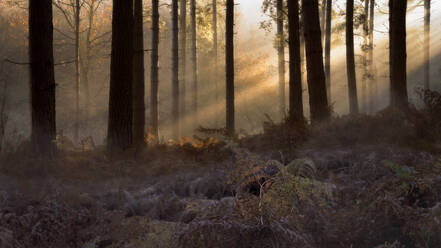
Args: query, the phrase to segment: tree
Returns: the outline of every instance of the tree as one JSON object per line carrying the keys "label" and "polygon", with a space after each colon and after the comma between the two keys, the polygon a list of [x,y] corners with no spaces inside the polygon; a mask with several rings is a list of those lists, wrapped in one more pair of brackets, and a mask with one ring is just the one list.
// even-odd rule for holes
{"label": "tree", "polygon": [[431,12],[431,0],[424,0],[424,84],[426,89],[430,89],[430,62],[431,58],[430,57],[430,34]]}
{"label": "tree", "polygon": [[113,0],[112,29],[111,66],[110,71],[110,84],[109,107],[107,146],[109,152],[120,150],[124,150],[130,147],[132,143],[133,105],[132,93],[133,71],[133,1],[121,0]]}
{"label": "tree", "polygon": [[235,123],[234,88],[234,0],[227,0],[226,3],[226,47],[225,51],[226,55],[225,57],[226,75],[226,127],[227,135],[234,136],[235,132]]}
{"label": "tree", "polygon": [[214,68],[213,79],[215,86],[215,95],[216,103],[217,103],[219,99],[218,94],[218,46],[217,23],[217,0],[212,0],[212,20],[213,44],[213,48]]}
{"label": "tree", "polygon": [[332,0],[327,0],[326,7],[326,22],[325,49],[325,66],[326,84],[328,101],[330,104],[332,99],[331,92],[331,71],[330,67],[331,59],[331,40],[332,18]]}
{"label": "tree", "polygon": [[55,88],[53,47],[52,0],[43,0],[35,1],[29,0],[29,44],[30,66],[31,96],[31,116],[32,120],[31,131],[31,142],[34,154],[38,156],[51,157],[55,155],[56,149],[54,141],[56,137]]}
{"label": "tree", "polygon": [[181,52],[180,57],[180,83],[181,87],[180,91],[181,93],[180,104],[181,110],[180,112],[183,118],[186,112],[186,73],[187,69],[186,65],[187,45],[186,43],[187,39],[187,0],[180,0],[179,30],[180,32],[180,48]]}
{"label": "tree", "polygon": [[373,112],[375,107],[376,100],[377,94],[377,83],[375,79],[375,73],[374,52],[374,32],[375,4],[375,0],[370,0],[369,26],[369,43],[368,48],[368,62],[370,67],[369,71],[370,71],[369,79],[370,79],[369,85],[370,85],[370,94],[369,108],[370,112]]}
{"label": "tree", "polygon": [[172,69],[171,67],[172,73],[172,110],[173,132],[173,137],[178,140],[179,137],[179,50],[178,37],[179,33],[178,28],[178,0],[172,0]]}
{"label": "tree", "polygon": [[302,88],[301,59],[300,51],[301,49],[300,45],[299,4],[297,0],[293,1],[288,1],[288,15],[289,49],[289,75],[290,79],[289,84],[289,121],[298,121],[304,119],[302,94],[303,94]]}
{"label": "tree", "polygon": [[362,53],[363,54],[362,58],[363,64],[362,62],[363,73],[362,77],[361,102],[361,110],[364,114],[367,110],[368,100],[368,89],[367,80],[369,76],[368,57],[368,50],[369,22],[369,0],[365,0],[364,3],[364,11],[362,20],[363,38],[363,42],[361,47]]}
{"label": "tree", "polygon": [[151,88],[150,111],[151,109],[150,116],[151,126],[153,135],[158,139],[159,132],[158,131],[158,118],[159,120],[158,111],[158,88],[159,84],[158,79],[158,58],[159,36],[159,0],[152,0],[152,31],[151,50],[152,48],[151,55],[151,72],[150,76],[151,84]]}
{"label": "tree", "polygon": [[328,119],[330,116],[330,111],[327,99],[325,74],[323,64],[323,52],[321,40],[320,21],[319,22],[318,0],[302,0],[303,16],[303,23],[307,23],[309,25],[304,25],[304,34],[306,51],[307,69],[307,78],[308,82],[311,119],[313,122],[317,122]]}
{"label": "tree", "polygon": [[145,126],[145,104],[144,100],[145,96],[145,87],[144,64],[144,49],[143,16],[143,7],[142,0],[134,0],[134,44],[133,67],[133,107],[134,111],[133,116],[134,125],[133,128],[133,138],[136,145],[144,144]]}
{"label": "tree", "polygon": [[277,16],[276,20],[277,24],[277,39],[276,37],[277,45],[278,56],[279,88],[279,106],[282,117],[285,115],[285,58],[285,46],[284,23],[284,18],[283,9],[284,7],[283,0],[277,0],[276,6],[277,10]]}
{"label": "tree", "polygon": [[354,0],[347,0],[346,11],[346,54],[348,86],[349,102],[349,108],[350,114],[358,114],[359,110],[358,109],[357,88],[356,81],[355,62],[354,47],[353,19],[354,15]]}
{"label": "tree", "polygon": [[389,0],[389,18],[390,26],[389,30],[390,42],[390,80],[391,84],[390,93],[391,94],[390,101],[391,108],[406,109],[408,106],[407,79],[406,62],[407,58],[406,47],[406,17],[407,1],[397,0]]}
{"label": "tree", "polygon": [[80,100],[80,44],[79,40],[80,32],[80,12],[81,8],[79,0],[75,0],[75,67],[76,89],[76,106],[74,136],[74,142],[78,142],[79,138],[79,132],[80,112],[79,102]]}
{"label": "tree", "polygon": [[197,123],[198,107],[198,91],[197,58],[197,53],[196,20],[196,4],[195,0],[190,0],[190,12],[191,22],[190,26],[191,34],[191,55],[190,53],[191,60],[191,76],[193,88],[192,105],[193,112],[194,118],[194,125],[195,127]]}

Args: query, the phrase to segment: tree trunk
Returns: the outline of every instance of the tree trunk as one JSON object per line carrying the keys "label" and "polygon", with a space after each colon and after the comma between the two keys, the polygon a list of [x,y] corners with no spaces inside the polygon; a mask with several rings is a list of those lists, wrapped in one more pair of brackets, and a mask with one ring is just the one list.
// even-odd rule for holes
{"label": "tree trunk", "polygon": [[326,19],[326,18],[327,0],[322,0],[321,13],[320,24],[321,32],[322,46],[324,46],[323,41],[324,43],[325,37]]}
{"label": "tree trunk", "polygon": [[179,119],[180,121],[179,114],[179,78],[179,48],[178,37],[179,33],[178,28],[178,0],[172,0],[172,70],[172,111],[173,133],[173,137],[178,140],[179,136]]}
{"label": "tree trunk", "polygon": [[225,64],[226,68],[226,127],[227,135],[234,136],[235,132],[235,123],[234,88],[234,0],[227,0],[226,3],[226,51],[225,49],[226,54],[225,58],[226,58]]}
{"label": "tree trunk", "polygon": [[361,49],[363,54],[362,58],[363,64],[362,63],[363,68],[362,83],[361,95],[362,93],[361,100],[361,109],[362,113],[366,113],[369,99],[368,98],[368,89],[367,80],[369,76],[368,65],[368,45],[369,25],[368,21],[369,11],[369,0],[365,0],[364,4],[364,9],[363,32],[363,44]]}
{"label": "tree trunk", "polygon": [[1,154],[3,146],[5,130],[8,118],[6,111],[7,94],[8,92],[7,91],[8,83],[6,79],[3,83],[1,98],[0,105],[0,154]]}
{"label": "tree trunk", "polygon": [[374,30],[375,4],[375,0],[370,0],[370,7],[369,28],[369,47],[368,51],[369,69],[369,77],[370,93],[369,110],[372,114],[375,110],[375,109],[377,98],[377,83],[375,77],[375,71],[374,50]]}
{"label": "tree trunk", "polygon": [[135,145],[140,145],[145,144],[145,138],[144,140],[145,130],[145,87],[144,64],[144,45],[143,22],[143,7],[142,0],[134,0],[134,45],[133,68],[133,104],[134,112],[133,119],[134,123],[133,130],[133,137]]}
{"label": "tree trunk", "polygon": [[88,121],[90,114],[90,98],[89,75],[89,69],[91,65],[92,34],[93,28],[94,19],[95,11],[95,0],[91,0],[88,13],[89,22],[86,37],[86,53],[85,58],[80,59],[81,63],[82,80],[84,91],[85,99],[85,103],[84,120],[83,127],[85,130],[88,126]]}
{"label": "tree trunk", "polygon": [[297,1],[288,1],[288,18],[289,26],[288,24],[289,40],[289,79],[290,77],[289,86],[289,121],[300,121],[304,119],[303,106],[302,93],[303,95],[302,86],[301,59],[301,52],[300,41],[299,6],[299,2]]}
{"label": "tree trunk", "polygon": [[284,27],[283,9],[284,7],[283,0],[277,0],[277,47],[278,55],[279,89],[279,111],[282,118],[285,116],[285,59],[285,44]]}
{"label": "tree trunk", "polygon": [[430,39],[431,7],[431,0],[424,0],[424,53],[424,81],[425,89],[430,89],[430,59],[431,61],[430,54]]}
{"label": "tree trunk", "polygon": [[185,117],[186,113],[186,76],[187,67],[186,66],[187,44],[186,45],[187,37],[187,21],[186,23],[187,15],[187,0],[180,0],[180,14],[179,18],[180,44],[180,48],[181,52],[180,57],[180,83],[181,87],[180,92],[181,94],[180,103],[181,111],[180,109],[181,117]]}
{"label": "tree trunk", "polygon": [[408,105],[407,80],[406,62],[407,58],[406,47],[406,17],[407,1],[397,0],[389,0],[389,16],[390,26],[389,30],[390,38],[390,65],[391,95],[390,104],[392,108],[407,109]]}
{"label": "tree trunk", "polygon": [[55,94],[56,86],[54,76],[53,41],[52,4],[52,0],[41,0],[37,1],[29,1],[29,41],[31,93],[31,116],[32,120],[31,139],[32,148],[35,155],[45,157],[53,157],[56,152],[56,147],[54,141],[56,137],[56,127]]}
{"label": "tree trunk", "polygon": [[[214,66],[213,79],[215,86],[215,97],[216,105],[219,101],[219,97],[218,80],[218,45],[217,24],[217,0],[212,0],[212,5],[213,11],[212,16],[213,46],[213,52]],[[218,117],[216,117],[216,126],[218,123]]]}
{"label": "tree trunk", "polygon": [[354,42],[353,23],[354,0],[347,0],[346,13],[346,54],[348,86],[349,102],[349,110],[350,114],[359,114],[357,94],[356,76],[355,67]]}
{"label": "tree trunk", "polygon": [[79,104],[80,98],[80,45],[79,41],[80,27],[80,2],[79,0],[75,0],[75,76],[76,82],[75,87],[75,113],[74,136],[74,142],[78,144],[79,138],[80,108]]}
{"label": "tree trunk", "polygon": [[303,14],[303,23],[308,23],[308,25],[304,25],[304,33],[306,50],[307,70],[307,74],[311,119],[313,122],[317,122],[328,119],[330,116],[330,110],[328,106],[326,87],[326,82],[323,63],[323,52],[321,40],[321,35],[317,0],[302,0]]}
{"label": "tree trunk", "polygon": [[111,60],[110,83],[109,108],[108,126],[107,147],[109,152],[128,149],[132,143],[133,113],[132,85],[133,77],[133,30],[133,1],[121,0],[113,0],[112,29],[112,41]]}
{"label": "tree trunk", "polygon": [[325,67],[326,83],[328,102],[330,103],[332,102],[331,89],[331,70],[330,66],[331,60],[331,40],[332,18],[332,0],[327,0],[327,2],[326,7],[327,5],[326,14],[326,26],[325,47]]}
{"label": "tree trunk", "polygon": [[191,23],[191,66],[193,91],[192,101],[193,117],[194,122],[192,127],[196,127],[198,123],[198,86],[197,63],[197,53],[196,20],[196,5],[195,0],[190,0],[190,5],[191,5],[190,9]]}
{"label": "tree trunk", "polygon": [[158,104],[158,88],[159,84],[158,79],[158,58],[159,36],[159,0],[152,0],[152,28],[151,26],[152,31],[151,50],[152,48],[151,55],[151,73],[150,77],[151,83],[151,96],[150,107],[151,131],[155,137],[157,142],[159,140],[158,121],[159,123]]}

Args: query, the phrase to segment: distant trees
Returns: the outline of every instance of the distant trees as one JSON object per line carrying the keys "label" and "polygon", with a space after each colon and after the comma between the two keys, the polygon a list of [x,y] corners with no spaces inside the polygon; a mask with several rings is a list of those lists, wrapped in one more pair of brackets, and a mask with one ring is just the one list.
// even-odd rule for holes
{"label": "distant trees", "polygon": [[322,121],[328,119],[330,116],[330,110],[328,104],[326,89],[326,82],[323,64],[323,51],[322,47],[320,26],[318,6],[318,0],[302,0],[303,16],[303,23],[307,23],[309,25],[304,25],[304,34],[306,50],[307,70],[307,76],[309,92],[311,119],[314,122]]}
{"label": "distant trees", "polygon": [[430,54],[430,39],[431,7],[431,0],[424,0],[424,84],[426,89],[430,89],[430,59],[431,61]]}
{"label": "distant trees", "polygon": [[108,151],[124,150],[128,148],[132,145],[133,113],[133,98],[132,100],[133,90],[132,86],[133,78],[133,1],[121,0],[113,0],[112,29],[112,44],[111,57],[110,80],[109,111],[108,124],[107,145]]}
{"label": "distant trees", "polygon": [[56,86],[54,76],[53,40],[52,5],[52,0],[43,0],[35,1],[29,0],[29,46],[31,89],[31,116],[32,120],[31,131],[31,143],[34,154],[38,156],[51,157],[55,155],[56,149],[54,141],[56,137],[56,125],[55,94]]}
{"label": "distant trees", "polygon": [[301,48],[300,43],[300,32],[299,9],[299,2],[296,0],[294,1],[288,1],[288,22],[289,44],[289,102],[289,114],[288,119],[291,121],[296,121],[303,120],[304,116],[303,109],[303,101],[302,97],[303,93],[302,89],[301,60],[300,52]]}
{"label": "distant trees", "polygon": [[192,106],[193,120],[194,128],[197,124],[198,120],[198,91],[197,58],[197,54],[196,19],[196,0],[190,0],[190,19],[191,47],[190,55],[191,63],[191,77],[193,93],[192,98]]}
{"label": "distant trees", "polygon": [[172,110],[171,112],[172,116],[173,128],[172,135],[175,139],[179,138],[179,97],[179,50],[178,37],[179,33],[178,26],[178,0],[172,0],[172,65],[171,69],[172,77]]}
{"label": "distant trees", "polygon": [[145,96],[145,87],[144,64],[144,43],[143,20],[143,5],[142,0],[134,0],[134,21],[133,25],[134,33],[134,41],[133,68],[133,111],[134,109],[133,118],[133,137],[135,145],[139,145],[144,143],[145,126],[145,104],[144,100]]}
{"label": "distant trees", "polygon": [[234,136],[235,132],[235,118],[234,81],[234,0],[226,0],[226,46],[225,50],[226,82],[226,131],[228,136]]}
{"label": "distant trees", "polygon": [[276,19],[277,25],[277,36],[276,40],[278,56],[278,61],[279,93],[279,106],[282,117],[285,115],[285,58],[285,46],[284,23],[284,0],[276,0],[276,9],[277,15]]}
{"label": "distant trees", "polygon": [[369,93],[370,98],[369,105],[369,111],[372,112],[374,111],[377,98],[377,83],[375,79],[375,74],[374,51],[374,29],[375,7],[375,0],[370,0],[369,23],[369,36],[368,55],[369,77],[369,86],[370,95]]}
{"label": "distant trees", "polygon": [[389,0],[389,18],[390,26],[389,30],[390,42],[390,79],[391,85],[390,94],[391,92],[390,103],[391,107],[401,109],[406,109],[408,106],[408,101],[406,69],[406,62],[407,58],[406,47],[406,19],[407,1],[397,0]]}
{"label": "distant trees", "polygon": [[158,58],[159,36],[159,0],[152,0],[152,24],[151,28],[152,32],[151,47],[151,67],[150,78],[151,84],[150,115],[151,131],[157,140],[159,133],[158,130],[158,122],[159,118],[158,113],[159,113],[158,108],[158,88],[159,84],[158,79]]}
{"label": "distant trees", "polygon": [[359,110],[358,108],[357,89],[356,78],[355,65],[354,42],[354,34],[353,29],[354,21],[353,23],[354,13],[354,0],[347,0],[346,5],[346,58],[347,70],[348,86],[349,104],[349,108],[350,114],[358,114]]}
{"label": "distant trees", "polygon": [[180,50],[180,79],[179,78],[180,84],[180,111],[181,117],[184,117],[186,113],[186,86],[187,68],[186,64],[187,60],[187,6],[187,0],[180,0],[179,5],[180,9],[179,18],[179,38],[180,42],[179,46]]}

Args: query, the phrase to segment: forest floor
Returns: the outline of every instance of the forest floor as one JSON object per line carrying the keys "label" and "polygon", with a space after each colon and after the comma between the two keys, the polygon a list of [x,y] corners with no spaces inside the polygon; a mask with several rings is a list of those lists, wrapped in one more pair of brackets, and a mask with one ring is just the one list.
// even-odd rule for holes
{"label": "forest floor", "polygon": [[441,115],[433,107],[421,110],[411,110],[407,113],[386,110],[371,116],[337,117],[325,124],[311,126],[303,123],[295,125],[264,123],[264,133],[235,140],[220,137],[200,139],[186,139],[177,144],[162,144],[109,157],[100,147],[90,151],[75,151],[60,144],[60,153],[57,160],[36,160],[29,156],[25,144],[0,157],[0,247],[226,247],[441,247]]}

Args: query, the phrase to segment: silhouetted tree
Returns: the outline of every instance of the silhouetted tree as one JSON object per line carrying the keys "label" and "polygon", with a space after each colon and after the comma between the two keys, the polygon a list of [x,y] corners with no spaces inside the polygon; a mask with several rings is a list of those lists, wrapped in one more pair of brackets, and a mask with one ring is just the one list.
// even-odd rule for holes
{"label": "silhouetted tree", "polygon": [[277,47],[278,55],[279,89],[279,110],[282,117],[285,115],[285,58],[285,46],[284,23],[284,15],[283,11],[284,5],[283,0],[277,0],[276,6],[277,12],[277,16],[276,20],[277,24]]}
{"label": "silhouetted tree", "polygon": [[133,120],[134,124],[133,135],[135,145],[144,144],[145,126],[145,104],[144,100],[145,96],[145,87],[144,64],[144,43],[143,20],[143,7],[142,0],[134,0],[134,45],[133,68],[133,105],[134,111]]}
{"label": "silhouetted tree", "polygon": [[181,53],[180,54],[180,92],[181,93],[180,100],[180,111],[181,117],[184,117],[186,113],[186,79],[187,73],[186,75],[187,69],[186,63],[187,47],[187,21],[186,23],[187,17],[187,0],[180,0],[179,6],[180,8],[179,23],[180,39],[180,45],[179,45]]}
{"label": "silhouetted tree", "polygon": [[431,61],[430,54],[430,39],[431,7],[431,0],[424,0],[424,53],[424,84],[426,89],[430,89],[430,59]]}
{"label": "silhouetted tree", "polygon": [[107,146],[109,152],[117,150],[124,150],[130,147],[132,143],[133,115],[132,83],[133,79],[133,17],[133,1],[121,0],[113,0],[112,29],[112,38],[110,78],[109,112],[108,123]]}
{"label": "silhouetted tree", "polygon": [[152,48],[151,55],[151,71],[150,78],[151,82],[150,117],[151,127],[153,135],[158,139],[158,122],[159,118],[158,113],[158,88],[159,84],[158,79],[158,58],[159,36],[159,0],[152,0],[152,31],[151,50]]}
{"label": "silhouetted tree", "polygon": [[31,116],[32,120],[31,131],[31,141],[34,154],[38,156],[49,157],[55,155],[56,149],[54,141],[56,137],[56,129],[55,90],[56,86],[54,76],[53,39],[52,6],[52,0],[29,0],[29,43],[31,92]]}
{"label": "silhouetted tree", "polygon": [[293,1],[288,1],[288,22],[289,44],[289,74],[290,78],[289,85],[289,115],[288,117],[289,121],[296,121],[303,120],[304,116],[303,109],[302,90],[301,57],[300,52],[301,48],[300,46],[299,3],[297,0]]}
{"label": "silhouetted tree", "polygon": [[319,16],[318,5],[318,0],[302,0],[303,16],[303,23],[308,24],[304,26],[304,34],[306,50],[307,72],[311,118],[313,122],[321,121],[330,118],[330,110],[328,105],[326,89],[326,82],[323,63],[323,50],[322,46]]}
{"label": "silhouetted tree", "polygon": [[364,3],[364,10],[362,22],[362,28],[363,34],[362,32],[363,42],[361,47],[362,53],[362,64],[363,72],[362,76],[361,93],[361,112],[365,113],[367,111],[368,97],[368,89],[367,80],[369,75],[368,58],[368,50],[369,22],[369,0],[365,0]]}
{"label": "silhouetted tree", "polygon": [[197,57],[197,46],[196,19],[196,4],[195,0],[190,0],[190,12],[191,22],[190,26],[191,34],[191,55],[190,53],[191,61],[191,76],[193,88],[192,105],[194,125],[194,128],[197,124],[198,120],[198,92]]}
{"label": "silhouetted tree", "polygon": [[80,43],[79,39],[80,33],[80,9],[81,9],[79,0],[75,0],[75,7],[74,5],[75,11],[75,72],[76,86],[75,99],[76,97],[75,104],[75,112],[74,137],[74,141],[78,143],[79,136],[79,132],[80,112],[80,108],[79,104],[80,98]]}
{"label": "silhouetted tree", "polygon": [[235,132],[235,109],[234,102],[235,104],[234,87],[234,0],[227,0],[226,3],[226,48],[225,50],[226,54],[225,58],[226,74],[226,131],[229,136],[234,136]]}
{"label": "silhouetted tree", "polygon": [[354,0],[347,0],[346,4],[346,56],[348,85],[349,103],[349,108],[350,114],[358,114],[359,110],[358,107],[357,90],[356,77],[355,66],[354,43],[353,22],[354,4]]}
{"label": "silhouetted tree", "polygon": [[375,71],[374,50],[374,29],[375,7],[375,0],[370,0],[369,26],[369,38],[368,53],[369,73],[370,97],[369,106],[369,110],[371,113],[374,111],[376,102],[377,94],[377,83],[375,79]]}
{"label": "silhouetted tree", "polygon": [[389,30],[390,40],[390,76],[391,86],[390,90],[391,96],[390,101],[391,107],[401,109],[406,109],[408,106],[407,79],[406,62],[407,58],[406,47],[406,19],[407,1],[399,0],[389,0],[389,18],[390,26]]}
{"label": "silhouetted tree", "polygon": [[332,99],[331,92],[331,71],[330,67],[331,61],[331,43],[332,15],[332,0],[327,0],[326,7],[326,25],[325,30],[326,28],[325,43],[325,66],[326,84],[328,101],[330,104]]}
{"label": "silhouetted tree", "polygon": [[215,86],[215,97],[216,103],[217,103],[219,99],[218,94],[218,45],[217,24],[217,0],[212,0],[212,22],[213,42],[213,50],[214,66],[213,79]]}
{"label": "silhouetted tree", "polygon": [[173,132],[173,137],[178,140],[179,137],[179,95],[179,48],[178,37],[179,33],[178,26],[178,0],[172,0],[172,66],[171,70],[172,76],[172,110]]}

